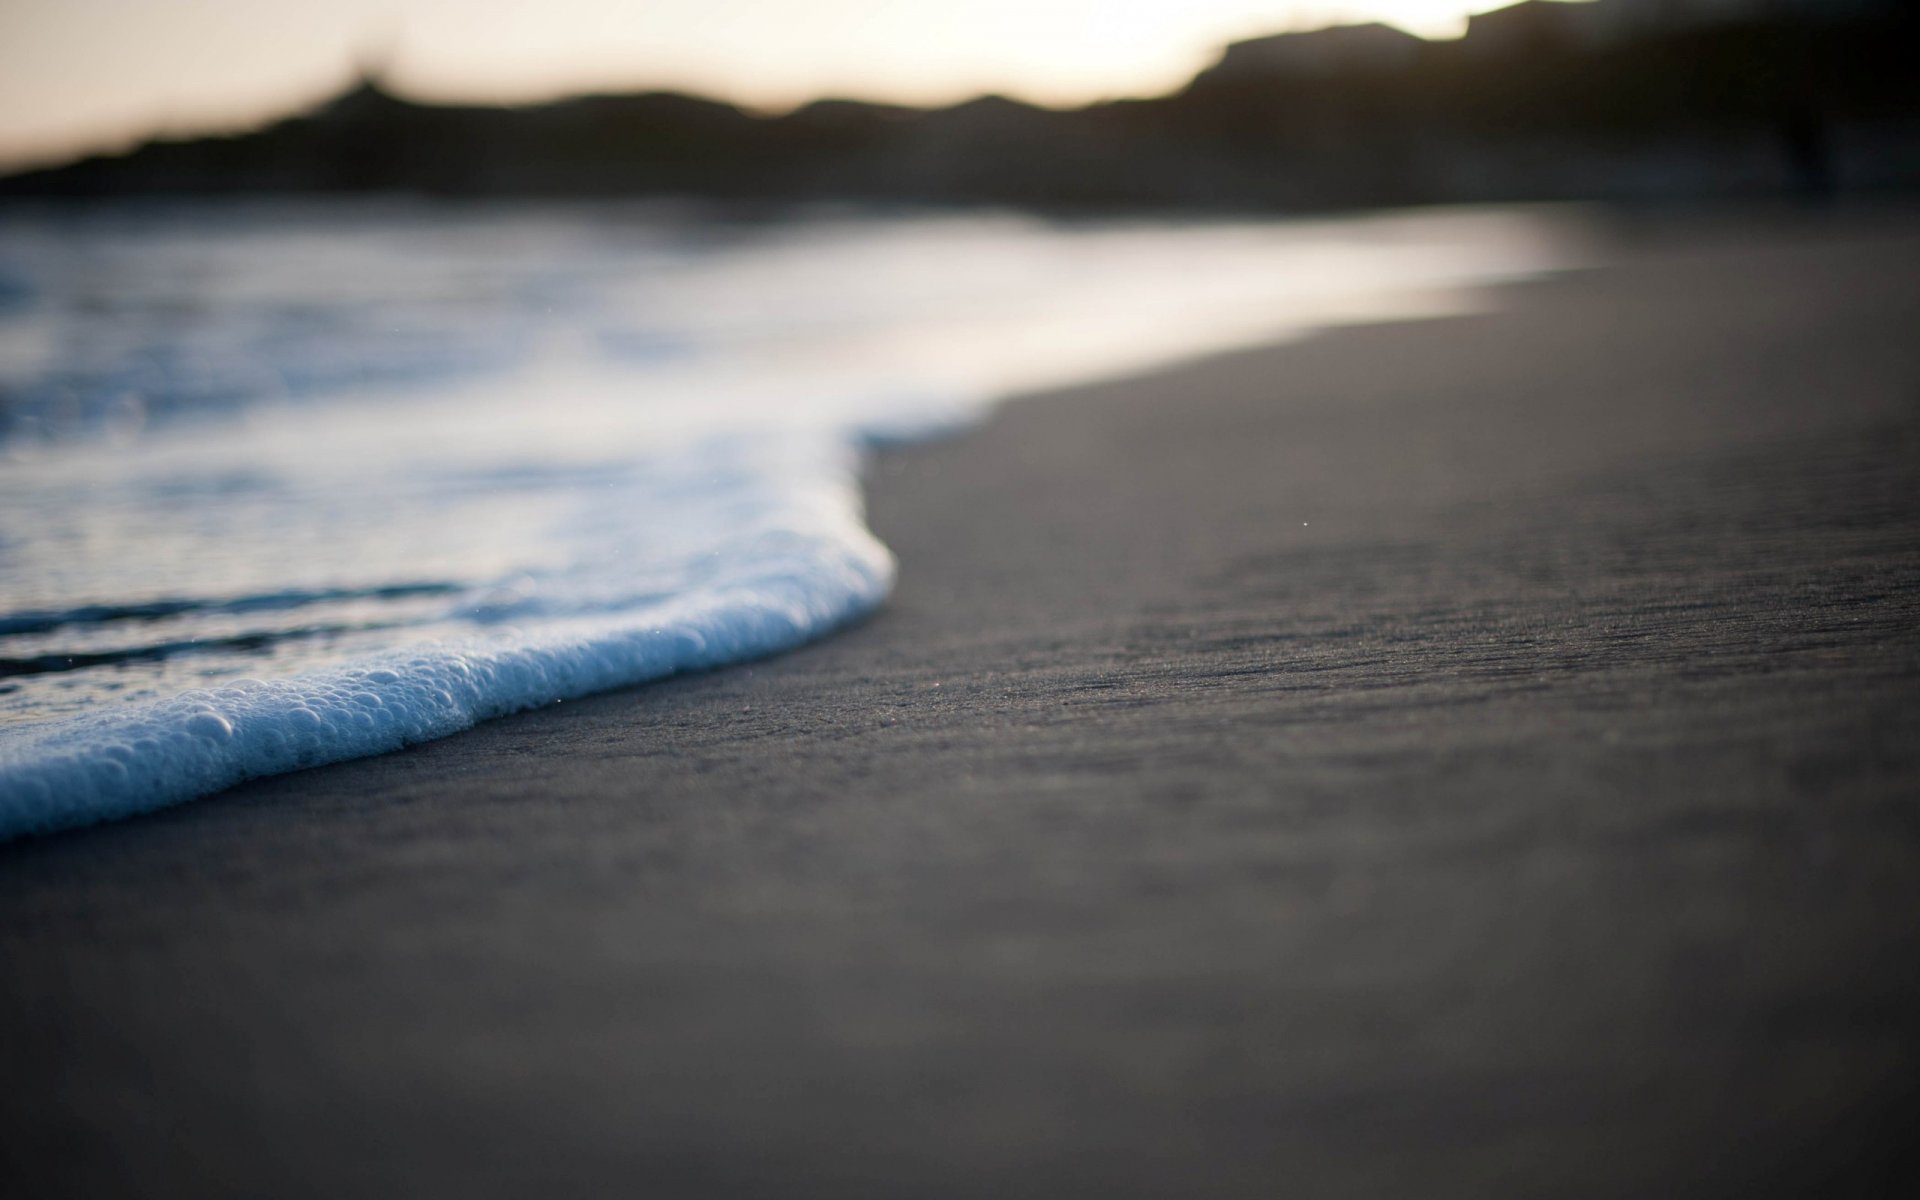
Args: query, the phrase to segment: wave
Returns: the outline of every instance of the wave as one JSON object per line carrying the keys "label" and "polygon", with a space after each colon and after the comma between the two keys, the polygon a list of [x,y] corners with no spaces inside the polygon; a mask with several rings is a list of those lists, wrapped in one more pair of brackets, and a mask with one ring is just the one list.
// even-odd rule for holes
{"label": "wave", "polygon": [[338,601],[399,599],[459,593],[462,586],[451,583],[406,583],[371,587],[289,591],[224,598],[168,598],[117,605],[85,605],[67,609],[0,613],[0,637],[45,633],[71,626],[93,626],[122,622],[154,622],[185,615],[206,614],[248,614],[301,608]]}
{"label": "wave", "polygon": [[937,436],[979,418],[994,397],[1101,377],[1345,321],[1460,311],[1466,287],[1539,273],[1563,258],[1554,225],[1529,213],[1408,214],[1324,222],[1050,223],[1011,216],[830,218],[697,231],[558,210],[287,210],[234,222],[192,205],[166,215],[95,214],[44,227],[0,214],[0,275],[22,282],[0,314],[0,763],[0,840],[150,811],[260,776],[394,750],[512,712],[785,650],[863,616],[885,600],[895,565],[862,522],[859,470],[873,448]]}
{"label": "wave", "polygon": [[[244,680],[171,698],[29,727],[24,736],[0,744],[0,839],[69,828],[161,808],[254,778],[385,752],[462,730],[487,719],[690,671],[735,663],[789,649],[864,615],[883,602],[895,575],[892,555],[864,528],[854,469],[849,465],[824,506],[818,492],[796,511],[812,519],[759,532],[758,551],[695,589],[618,614],[547,622],[537,630],[431,644],[285,680]],[[779,554],[765,553],[770,537],[780,541]]]}

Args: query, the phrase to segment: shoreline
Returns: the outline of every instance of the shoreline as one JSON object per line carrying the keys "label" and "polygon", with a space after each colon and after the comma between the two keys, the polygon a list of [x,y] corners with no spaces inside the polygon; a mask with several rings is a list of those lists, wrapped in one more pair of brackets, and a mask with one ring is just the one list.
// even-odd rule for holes
{"label": "shoreline", "polygon": [[867,622],[778,658],[510,717],[392,754],[265,780],[139,820],[0,847],[0,945],[19,985],[0,992],[0,1022],[17,1033],[5,1106],[23,1179],[102,1190],[523,1193],[540,1184],[674,1194],[1165,1194],[1202,1179],[1214,1193],[1612,1194],[1643,1189],[1779,1191],[1893,1180],[1920,1047],[1909,914],[1920,899],[1911,797],[1920,778],[1920,517],[1916,479],[1920,222],[1889,215],[1866,227],[1739,222],[1690,241],[1630,240],[1600,269],[1501,288],[1493,313],[1357,327],[1009,403],[956,438],[884,452],[868,482],[869,524],[902,564],[895,597]]}
{"label": "shoreline", "polygon": [[[270,396],[257,420],[196,429],[196,399],[166,393],[127,419],[159,424],[134,447],[109,437],[113,404],[21,415],[21,438],[51,452],[9,474],[0,506],[37,529],[15,553],[9,647],[0,694],[0,840],[85,826],[213,794],[244,781],[394,750],[513,713],[786,650],[874,608],[889,591],[893,562],[861,522],[860,478],[871,448],[934,436],[981,418],[997,394],[1124,375],[1313,327],[1469,308],[1468,289],[1567,266],[1578,239],[1566,214],[1476,210],[1370,216],[1338,223],[1122,226],[1065,233],[1030,216],[891,224],[805,223],[688,253],[682,285],[730,291],[728,263],[771,263],[747,310],[785,312],[869,259],[919,258],[936,285],[893,314],[874,296],[854,301],[783,368],[781,323],[741,310],[687,356],[578,365],[569,351],[507,353],[493,379],[446,386],[401,418],[374,420],[375,384],[278,410]],[[468,264],[487,277],[590,275],[578,247],[597,241],[623,262],[698,238],[535,212],[448,225],[423,213],[403,222],[352,211],[257,229],[255,270],[293,290],[302,236],[338,238],[362,251],[424,241],[411,266],[428,274],[458,271],[451,248],[484,233],[503,243],[542,230],[575,246],[551,259],[524,247]],[[348,500],[275,512],[272,488],[195,495],[232,465]],[[312,319],[305,353],[351,360],[380,350],[345,308]],[[567,496],[578,513],[537,535],[480,537],[506,508],[541,513]],[[215,543],[139,527],[145,509],[174,511],[171,530],[225,519]],[[527,343],[566,343],[550,313],[500,316]],[[218,260],[224,236],[203,214],[172,232]],[[526,472],[523,458],[607,462],[570,478]],[[170,235],[137,225],[102,242],[123,252]],[[57,545],[127,538],[123,551],[63,558]],[[62,270],[47,267],[36,284],[51,312],[62,308]],[[451,338],[463,319],[425,303],[418,321]],[[579,396],[566,414],[526,409],[528,395]],[[280,542],[312,538],[315,561],[283,562]],[[447,448],[394,449],[427,423]],[[757,412],[752,396],[784,393],[790,412]],[[351,273],[408,272],[373,253]],[[81,377],[117,370],[82,353]],[[197,325],[178,332],[183,344],[217,336]],[[970,281],[965,262],[999,262]],[[648,325],[644,307],[618,319]],[[673,343],[670,319],[651,338]],[[223,615],[253,613],[238,630]]]}

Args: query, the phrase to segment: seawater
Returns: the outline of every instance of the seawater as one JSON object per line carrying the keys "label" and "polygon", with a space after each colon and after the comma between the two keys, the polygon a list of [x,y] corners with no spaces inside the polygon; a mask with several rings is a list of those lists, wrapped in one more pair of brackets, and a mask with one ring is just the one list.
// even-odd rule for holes
{"label": "seawater", "polygon": [[979,417],[996,399],[1339,323],[1460,311],[1482,287],[1567,265],[1568,221],[1545,211],[1436,211],[1314,221],[1051,221],[1011,214],[814,214],[747,222],[657,206],[440,206],[391,202],[148,205],[0,211],[0,839],[123,816],[207,794],[251,777],[387,751],[518,710],[783,650],[859,617],[885,601],[896,567],[862,522],[859,472],[873,446],[933,435]]}

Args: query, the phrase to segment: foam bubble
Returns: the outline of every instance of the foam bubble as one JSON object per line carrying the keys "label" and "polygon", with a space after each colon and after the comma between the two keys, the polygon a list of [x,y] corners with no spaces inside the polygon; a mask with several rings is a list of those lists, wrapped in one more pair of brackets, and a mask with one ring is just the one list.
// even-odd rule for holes
{"label": "foam bubble", "polygon": [[567,618],[527,631],[433,643],[350,667],[319,671],[286,680],[238,682],[148,704],[116,708],[26,728],[0,744],[0,838],[130,816],[222,789],[247,779],[379,753],[457,732],[485,719],[688,671],[733,663],[785,650],[867,613],[883,600],[893,580],[893,558],[861,525],[857,505],[848,505],[834,520],[792,530],[778,559],[741,560],[701,587],[627,612]]}

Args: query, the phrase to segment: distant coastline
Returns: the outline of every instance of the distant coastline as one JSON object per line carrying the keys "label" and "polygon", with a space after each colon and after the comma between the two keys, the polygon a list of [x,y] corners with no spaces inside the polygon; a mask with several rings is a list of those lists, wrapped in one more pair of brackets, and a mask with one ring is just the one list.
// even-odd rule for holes
{"label": "distant coastline", "polygon": [[1010,205],[1041,209],[1312,209],[1447,202],[1714,198],[1903,191],[1920,187],[1920,92],[1909,83],[1917,20],[1904,5],[1881,2],[1754,8],[1742,19],[1631,25],[1632,0],[1576,5],[1529,0],[1475,19],[1465,39],[1431,43],[1384,25],[1351,26],[1241,41],[1175,94],[1059,110],[992,95],[934,110],[823,99],[780,116],[759,116],[719,100],[665,92],[589,96],[514,108],[419,103],[391,93],[372,77],[317,108],[241,135],[151,141],[133,150],[0,177],[0,198],[395,193],[442,197],[682,197],[751,204],[826,201]]}

